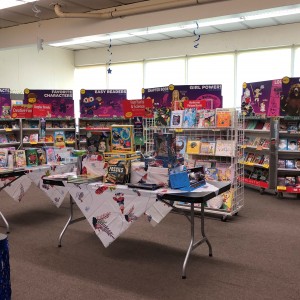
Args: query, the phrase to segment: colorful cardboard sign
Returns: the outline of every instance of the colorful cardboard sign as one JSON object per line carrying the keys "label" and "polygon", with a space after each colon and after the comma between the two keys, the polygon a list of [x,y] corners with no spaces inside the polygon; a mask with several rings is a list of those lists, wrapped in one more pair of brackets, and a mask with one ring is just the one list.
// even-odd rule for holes
{"label": "colorful cardboard sign", "polygon": [[33,118],[50,117],[52,116],[52,105],[50,104],[33,104],[32,110],[32,114]]}
{"label": "colorful cardboard sign", "polygon": [[100,117],[105,118],[124,117],[122,102],[123,100],[127,99],[127,91],[125,90],[107,89],[109,90],[88,90],[82,89],[80,92],[80,117]]}
{"label": "colorful cardboard sign", "polygon": [[11,109],[11,117],[14,118],[19,118],[17,119],[24,118],[32,118],[33,112],[33,110],[32,105],[26,104],[22,104],[24,105],[13,105]]}
{"label": "colorful cardboard sign", "polygon": [[11,105],[10,90],[9,88],[0,88],[0,117],[2,118],[6,118],[10,117],[10,112],[8,112],[8,107],[10,108]]}
{"label": "colorful cardboard sign", "polygon": [[282,91],[281,96],[280,111],[280,115],[283,116],[300,116],[300,78],[298,77],[290,78],[285,76],[282,80]]}
{"label": "colorful cardboard sign", "polygon": [[122,102],[123,106],[124,114],[125,118],[141,117],[148,118],[153,118],[153,100],[151,99],[140,99],[138,100],[125,100]]}
{"label": "colorful cardboard sign", "polygon": [[24,89],[24,104],[52,104],[51,111],[51,117],[56,118],[62,117],[63,118],[74,118],[74,109],[73,90],[36,90]]}

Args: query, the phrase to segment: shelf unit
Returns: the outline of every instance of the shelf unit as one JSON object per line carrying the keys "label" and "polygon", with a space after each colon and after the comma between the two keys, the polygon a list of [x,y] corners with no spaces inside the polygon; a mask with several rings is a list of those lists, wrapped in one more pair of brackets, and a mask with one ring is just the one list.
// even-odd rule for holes
{"label": "shelf unit", "polygon": [[[263,118],[259,117],[246,117],[244,132],[244,141],[242,147],[244,150],[244,155],[238,163],[244,165],[244,175],[240,179],[246,186],[259,189],[261,194],[267,191],[272,193],[276,193],[276,181],[273,176],[276,172],[276,154],[274,142],[276,132],[275,123],[273,118]],[[257,127],[257,129],[252,128],[250,127]]]}
{"label": "shelf unit", "polygon": [[297,198],[300,198],[300,133],[299,129],[300,117],[284,117],[277,120],[278,124],[278,151],[277,149],[278,156],[277,173],[276,171],[277,179],[277,185],[276,187],[277,195],[280,199],[286,194],[296,195]]}
{"label": "shelf unit", "polygon": [[4,118],[0,118],[0,147],[3,148],[15,147],[17,149],[20,147],[21,143],[21,121],[18,119],[14,119],[8,118],[10,119]]}
{"label": "shelf unit", "polygon": [[[146,152],[154,151],[154,133],[167,133],[174,132],[177,141],[181,138],[186,139],[188,146],[188,141],[201,141],[204,143],[213,143],[217,148],[217,143],[220,145],[224,141],[229,142],[232,146],[232,153],[225,155],[214,153],[207,153],[189,154],[187,152],[183,155],[185,163],[188,167],[192,167],[190,162],[195,161],[195,167],[202,165],[204,166],[208,177],[209,175],[209,169],[221,169],[220,165],[226,165],[230,170],[230,177],[232,184],[230,194],[220,196],[231,198],[231,202],[229,207],[224,207],[225,199],[218,196],[207,203],[205,210],[208,213],[217,214],[221,216],[221,220],[226,221],[228,216],[232,216],[237,214],[244,204],[244,182],[239,180],[244,171],[244,165],[237,163],[243,155],[244,150],[241,146],[244,139],[244,135],[243,126],[244,118],[239,116],[238,111],[235,111],[234,114],[232,126],[223,128],[212,127],[208,128],[178,128],[153,126],[155,123],[153,119],[144,119],[144,133],[146,148]],[[191,209],[188,203],[178,203],[174,204],[178,208],[185,210]],[[177,156],[181,157],[177,148]],[[195,210],[200,210],[200,207],[195,207]],[[219,175],[216,180],[220,179]]]}

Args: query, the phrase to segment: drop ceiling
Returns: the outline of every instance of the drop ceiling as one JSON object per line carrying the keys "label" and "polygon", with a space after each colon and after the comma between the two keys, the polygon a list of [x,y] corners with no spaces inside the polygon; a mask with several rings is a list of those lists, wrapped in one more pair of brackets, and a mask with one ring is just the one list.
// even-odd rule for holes
{"label": "drop ceiling", "polygon": [[[191,20],[187,22],[147,28],[139,28],[129,31],[117,32],[99,36],[101,41],[91,41],[96,36],[86,37],[81,37],[80,41],[74,40],[61,40],[56,42],[70,42],[70,45],[63,45],[62,48],[73,50],[79,50],[106,47],[111,43],[111,46],[141,43],[151,41],[155,41],[188,37],[194,36],[198,34],[204,35],[239,30],[252,29],[256,28],[280,25],[300,22],[300,14],[297,14],[288,16],[272,17],[264,19],[254,20],[243,20],[239,22],[202,27],[195,30],[195,24],[200,20]],[[0,10],[0,36],[1,30],[11,27],[21,26],[25,24],[42,22],[46,20],[57,19],[59,18],[54,11],[55,0],[40,0],[34,2],[2,10]],[[146,0],[124,0],[120,1],[116,0],[62,0],[57,2],[60,3],[62,12],[80,13],[84,13],[134,4],[142,4],[150,1]],[[180,26],[184,29],[152,34],[139,34],[140,31],[148,31],[165,28],[172,26]],[[224,0],[200,0],[198,4],[212,2],[224,2]],[[235,15],[229,17],[237,17],[242,19],[244,15]],[[102,37],[109,37],[105,40],[101,40]],[[27,0],[18,0],[22,2]],[[188,28],[194,25],[194,28]],[[207,19],[206,22],[211,19]]]}

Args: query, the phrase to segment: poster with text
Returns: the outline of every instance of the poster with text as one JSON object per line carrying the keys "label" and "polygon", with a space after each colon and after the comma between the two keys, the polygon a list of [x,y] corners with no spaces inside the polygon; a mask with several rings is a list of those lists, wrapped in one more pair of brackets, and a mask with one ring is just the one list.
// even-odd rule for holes
{"label": "poster with text", "polygon": [[282,91],[281,96],[280,111],[280,115],[283,116],[295,116],[299,117],[300,115],[300,78],[298,77],[288,78],[290,77],[284,77],[282,80]]}
{"label": "poster with text", "polygon": [[125,118],[141,117],[148,118],[153,118],[153,100],[151,99],[139,99],[135,100],[125,100],[122,102],[124,113]]}
{"label": "poster with text", "polygon": [[162,87],[148,88],[142,89],[142,98],[145,99],[152,99],[154,108],[171,108],[171,93],[170,86],[166,86]]}
{"label": "poster with text", "polygon": [[127,97],[127,90],[112,89],[94,90],[89,90],[81,89],[80,94],[80,117],[96,117],[109,118],[120,117],[118,118],[124,117],[123,107],[122,103]]}
{"label": "poster with text", "polygon": [[54,118],[58,117],[69,118],[74,118],[74,109],[73,90],[36,90],[24,89],[24,104],[51,104],[51,117]]}
{"label": "poster with text", "polygon": [[282,79],[277,80],[272,80],[256,82],[248,83],[243,83],[243,90],[241,102],[241,110],[245,116],[260,116],[258,115],[267,116],[280,116],[280,95],[282,88]]}
{"label": "poster with text", "polygon": [[10,100],[10,89],[8,88],[0,88],[0,117],[3,118],[10,118],[11,98]]}

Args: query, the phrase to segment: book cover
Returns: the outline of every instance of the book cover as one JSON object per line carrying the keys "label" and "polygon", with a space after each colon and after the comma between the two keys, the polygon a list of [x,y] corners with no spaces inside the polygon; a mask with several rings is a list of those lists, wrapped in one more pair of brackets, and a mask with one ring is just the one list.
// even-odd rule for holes
{"label": "book cover", "polygon": [[7,167],[8,161],[8,149],[4,148],[0,148],[0,167]]}
{"label": "book cover", "polygon": [[48,143],[53,143],[54,142],[54,138],[53,135],[49,134],[46,134],[45,137],[45,142]]}
{"label": "book cover", "polygon": [[270,139],[265,139],[264,143],[262,144],[262,148],[267,149],[271,148],[270,147]]}
{"label": "book cover", "polygon": [[134,151],[133,138],[133,125],[112,125],[111,128],[111,151],[115,152],[122,151]]}
{"label": "book cover", "polygon": [[262,129],[262,130],[266,130],[266,131],[270,130],[270,122],[268,121],[267,120],[264,124],[263,128]]}
{"label": "book cover", "polygon": [[216,162],[216,167],[218,171],[218,181],[233,181],[234,173],[234,169],[230,163],[228,163]]}
{"label": "book cover", "polygon": [[189,140],[187,141],[186,152],[188,154],[199,154],[200,152],[201,146],[201,142],[198,140]]}
{"label": "book cover", "polygon": [[234,156],[235,150],[235,141],[233,140],[217,140],[216,143],[215,155],[218,156],[227,156],[229,157]]}
{"label": "book cover", "polygon": [[216,111],[216,127],[231,127],[231,126],[233,123],[233,119],[234,109],[217,108]]}
{"label": "book cover", "polygon": [[252,163],[254,161],[255,155],[255,154],[251,152],[249,153],[248,154],[246,160],[246,162]]}
{"label": "book cover", "polygon": [[259,145],[261,138],[260,137],[256,137],[254,141],[253,142],[252,146],[257,147]]}
{"label": "book cover", "polygon": [[296,176],[296,186],[299,187],[300,187],[300,176]]}
{"label": "book cover", "polygon": [[215,118],[216,120],[216,111],[213,109],[209,109],[211,110],[202,110],[196,111],[199,113],[198,128],[204,128],[215,127],[216,125]]}
{"label": "book cover", "polygon": [[39,121],[37,120],[28,120],[28,128],[38,128],[39,124]]}
{"label": "book cover", "polygon": [[215,150],[216,144],[215,142],[201,142],[200,150],[200,154],[214,155],[215,154]]}
{"label": "book cover", "polygon": [[75,142],[75,132],[67,131],[65,133],[65,143],[68,144],[74,144]]}
{"label": "book cover", "polygon": [[47,164],[51,164],[56,162],[55,153],[54,148],[52,147],[45,147],[46,159]]}
{"label": "book cover", "polygon": [[278,162],[277,167],[279,168],[283,168],[284,170],[286,163],[284,159],[278,159]]}
{"label": "book cover", "polygon": [[265,122],[261,121],[258,121],[255,126],[254,129],[256,130],[260,130],[264,128]]}
{"label": "book cover", "polygon": [[297,133],[298,129],[298,122],[294,121],[288,121],[287,124],[287,132],[290,133]]}
{"label": "book cover", "polygon": [[6,135],[4,134],[0,134],[0,142],[1,144],[6,143],[8,143],[8,140]]}
{"label": "book cover", "polygon": [[29,135],[29,140],[30,144],[37,144],[38,142],[38,133],[33,133]]}
{"label": "book cover", "polygon": [[169,126],[170,122],[171,111],[169,108],[163,107],[159,107],[161,108],[155,108],[154,111],[154,120],[155,126]]}
{"label": "book cover", "polygon": [[181,127],[188,128],[195,128],[196,126],[196,115],[197,111],[196,108],[186,108],[188,109],[184,109],[184,111],[183,126]]}
{"label": "book cover", "polygon": [[294,160],[289,159],[285,160],[285,168],[290,169],[295,169],[295,160]]}
{"label": "book cover", "polygon": [[40,148],[41,149],[37,149],[38,163],[39,165],[43,165],[46,164],[47,160],[46,162],[46,153],[44,149]]}
{"label": "book cover", "polygon": [[277,185],[280,186],[285,186],[285,177],[278,177],[277,180]]}
{"label": "book cover", "polygon": [[11,106],[2,106],[2,118],[10,118],[11,116]]}
{"label": "book cover", "polygon": [[176,135],[175,141],[176,153],[178,157],[184,157],[185,151],[186,153],[187,141],[187,137],[185,136],[180,136]]}
{"label": "book cover", "polygon": [[205,179],[208,180],[213,181],[217,181],[218,179],[218,169],[216,168],[207,168],[205,174]]}
{"label": "book cover", "polygon": [[256,164],[261,164],[261,160],[262,161],[264,156],[260,154],[255,154],[255,156],[253,162]]}
{"label": "book cover", "polygon": [[247,122],[247,126],[246,129],[254,130],[253,129],[255,128],[258,121],[256,120],[250,120]]}
{"label": "book cover", "polygon": [[170,127],[175,128],[181,128],[183,124],[184,111],[182,110],[176,110],[171,112]]}
{"label": "book cover", "polygon": [[65,147],[65,132],[61,130],[62,131],[54,131],[54,146],[57,147]]}
{"label": "book cover", "polygon": [[52,121],[46,121],[46,128],[52,128]]}
{"label": "book cover", "polygon": [[155,133],[153,134],[154,146],[155,156],[162,157],[167,157],[172,158],[176,157],[176,146],[175,135],[172,133]]}
{"label": "book cover", "polygon": [[287,150],[288,144],[288,143],[287,139],[279,139],[278,150]]}
{"label": "book cover", "polygon": [[107,171],[107,173],[105,177],[105,183],[120,184],[124,184],[129,181],[128,180],[128,172],[130,164],[130,162],[128,162],[120,160],[114,158],[114,159],[107,160],[108,164]]}
{"label": "book cover", "polygon": [[11,133],[12,134],[7,134],[7,138],[9,143],[13,143],[17,142],[17,138],[16,138],[15,134]]}
{"label": "book cover", "polygon": [[270,161],[270,158],[268,154],[266,154],[265,153],[264,158],[261,164],[264,165],[269,165]]}
{"label": "book cover", "polygon": [[26,158],[26,162],[27,166],[37,166],[38,164],[38,160],[37,149],[33,148],[31,149],[26,149],[25,152]]}
{"label": "book cover", "polygon": [[227,211],[228,212],[230,212],[232,210],[232,206],[234,194],[234,189],[230,189],[230,190],[223,193],[221,195],[223,199],[223,204],[221,208]]}
{"label": "book cover", "polygon": [[295,160],[295,167],[298,169],[300,169],[300,159],[296,159],[298,160]]}
{"label": "book cover", "polygon": [[14,166],[17,168],[25,167],[26,165],[26,157],[25,150],[18,150],[14,151]]}
{"label": "book cover", "polygon": [[296,184],[296,177],[290,176],[286,176],[285,179],[285,186],[295,186]]}
{"label": "book cover", "polygon": [[287,146],[287,150],[296,151],[298,151],[298,139],[296,138],[289,138],[288,141]]}

